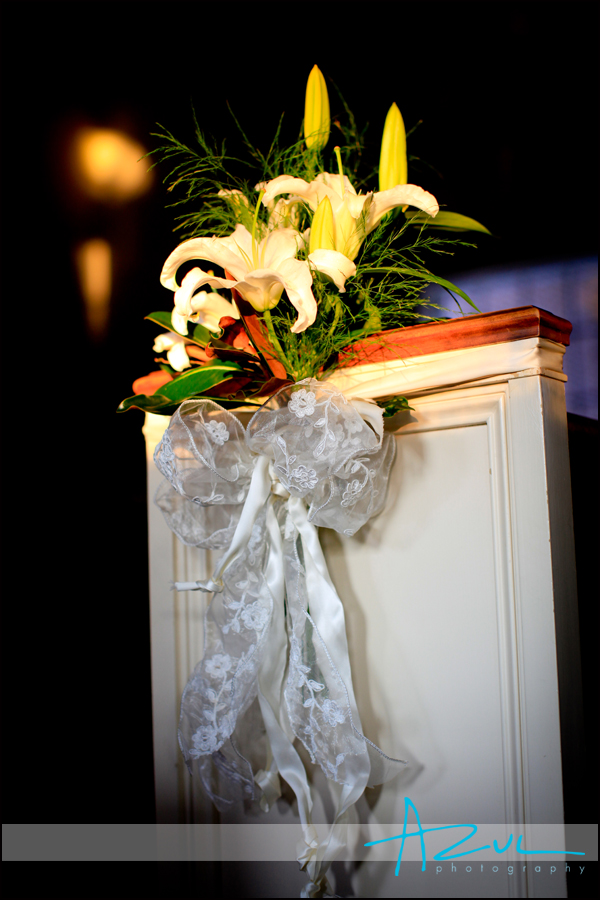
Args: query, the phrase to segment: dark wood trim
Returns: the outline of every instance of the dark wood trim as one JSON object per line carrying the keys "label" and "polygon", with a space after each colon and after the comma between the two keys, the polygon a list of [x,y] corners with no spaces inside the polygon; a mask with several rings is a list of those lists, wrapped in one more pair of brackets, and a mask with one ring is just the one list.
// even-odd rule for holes
{"label": "dark wood trim", "polygon": [[446,322],[411,326],[375,334],[340,353],[340,363],[345,367],[411,357],[445,351],[462,349],[535,337],[542,337],[569,346],[572,323],[545,310],[532,306],[517,308],[447,320]]}

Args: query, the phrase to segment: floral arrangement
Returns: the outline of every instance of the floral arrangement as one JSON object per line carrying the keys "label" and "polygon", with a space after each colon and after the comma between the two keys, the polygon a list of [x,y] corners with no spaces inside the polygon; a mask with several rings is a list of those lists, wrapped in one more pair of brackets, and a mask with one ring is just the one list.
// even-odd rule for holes
{"label": "floral arrangement", "polygon": [[[363,138],[343,100],[348,124],[332,122],[325,80],[316,65],[308,78],[303,133],[291,147],[279,149],[279,130],[266,156],[244,139],[255,170],[251,179],[239,175],[240,162],[208,142],[197,126],[198,151],[189,149],[164,130],[160,159],[176,163],[166,180],[185,195],[175,203],[186,206],[178,225],[184,239],[164,263],[160,282],[173,293],[173,309],[147,316],[164,330],[153,343],[159,369],[134,382],[134,395],[123,401],[120,411],[135,407],[171,417],[153,455],[164,480],[154,497],[170,530],[187,546],[220,553],[209,579],[174,583],[174,590],[210,593],[204,621],[204,653],[182,692],[178,739],[185,763],[220,811],[258,806],[267,812],[282,794],[282,778],[294,792],[302,833],[297,859],[308,878],[302,897],[333,896],[326,873],[344,845],[349,813],[366,789],[392,780],[407,762],[390,756],[364,735],[353,687],[343,604],[329,575],[317,528],[326,527],[350,537],[383,510],[396,444],[382,419],[408,405],[402,396],[375,401],[345,396],[327,376],[338,366],[352,363],[358,345],[383,340],[382,332],[411,325],[420,314],[423,287],[433,281],[474,307],[465,293],[426,268],[421,254],[464,242],[443,232],[487,231],[477,221],[441,209],[434,195],[407,180],[406,134],[399,108],[393,103],[384,125],[376,192],[361,177]],[[329,834],[320,840],[312,821],[316,765],[326,777],[334,804]],[[240,406],[258,407],[246,428],[234,413]],[[344,138],[325,159],[332,123]],[[301,743],[311,761],[307,764],[298,751]]]}
{"label": "floral arrangement", "polygon": [[[225,407],[256,407],[281,387],[308,378],[323,378],[339,365],[352,363],[354,345],[380,341],[381,332],[410,325],[423,316],[423,287],[434,282],[478,311],[469,297],[455,285],[433,274],[422,261],[424,252],[449,253],[448,245],[467,245],[458,234],[470,231],[489,233],[483,225],[465,216],[440,209],[436,198],[422,187],[409,183],[405,127],[398,105],[392,104],[385,121],[378,169],[362,178],[364,137],[342,97],[345,116],[331,120],[328,91],[321,71],[314,65],[307,82],[303,131],[291,147],[280,148],[281,123],[266,155],[250,143],[236,119],[250,158],[245,162],[227,155],[224,146],[211,145],[196,123],[197,149],[189,149],[164,128],[157,136],[165,142],[155,152],[161,162],[176,162],[166,179],[170,190],[183,190],[183,196],[172,205],[185,207],[177,226],[185,240],[168,256],[161,274],[161,284],[173,293],[173,310],[153,312],[146,317],[163,329],[154,342],[157,369],[133,383],[134,394],[120,403],[119,413],[133,407],[169,416],[187,399],[216,399]],[[403,397],[385,403],[386,415],[408,404]],[[326,158],[332,126],[339,132],[339,143]],[[379,191],[371,189],[377,174]],[[249,163],[253,178],[245,175]]]}

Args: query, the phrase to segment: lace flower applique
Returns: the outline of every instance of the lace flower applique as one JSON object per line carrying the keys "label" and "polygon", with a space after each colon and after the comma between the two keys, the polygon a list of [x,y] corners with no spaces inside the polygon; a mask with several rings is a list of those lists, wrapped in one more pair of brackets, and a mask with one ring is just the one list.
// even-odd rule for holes
{"label": "lace flower applique", "polygon": [[316,394],[312,391],[307,391],[303,388],[294,392],[288,404],[288,409],[295,414],[297,418],[302,418],[306,416],[312,416],[315,410],[316,400]]}
{"label": "lace flower applique", "polygon": [[345,714],[336,702],[330,699],[326,699],[322,702],[321,709],[323,717],[330,726],[334,726],[345,721]]}
{"label": "lace flower applique", "polygon": [[214,442],[219,446],[223,446],[224,443],[229,440],[229,432],[224,422],[220,421],[209,421],[205,426],[207,432]]}
{"label": "lace flower applique", "polygon": [[304,465],[300,465],[292,470],[290,474],[292,479],[295,481],[300,489],[305,490],[310,489],[316,486],[318,482],[317,474],[315,470]]}
{"label": "lace flower applique", "polygon": [[256,602],[246,607],[241,613],[241,618],[246,628],[257,631],[261,631],[269,619],[269,612],[263,607],[259,601]]}
{"label": "lace flower applique", "polygon": [[217,735],[217,729],[213,726],[200,726],[194,734],[192,738],[193,746],[189,751],[190,757],[197,759],[201,756],[213,752],[217,749],[219,742]]}
{"label": "lace flower applique", "polygon": [[341,506],[348,507],[354,503],[362,492],[365,483],[358,480],[357,478],[349,482],[342,496]]}
{"label": "lace flower applique", "polygon": [[219,678],[224,676],[232,669],[233,661],[228,654],[216,654],[206,661],[205,668],[208,675],[215,678]]}

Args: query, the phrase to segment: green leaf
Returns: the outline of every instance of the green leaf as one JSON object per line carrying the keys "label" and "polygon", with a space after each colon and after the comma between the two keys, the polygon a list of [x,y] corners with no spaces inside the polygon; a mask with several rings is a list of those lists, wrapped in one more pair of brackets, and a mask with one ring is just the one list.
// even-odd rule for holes
{"label": "green leaf", "polygon": [[[214,334],[202,325],[198,324],[193,329],[191,335],[185,336],[185,339],[191,343],[195,343],[203,347],[207,345],[214,336]],[[175,334],[179,334],[173,326],[171,320],[171,312],[161,311],[151,313],[145,317],[146,319]]]}
{"label": "green leaf", "polygon": [[[139,394],[128,398],[121,403],[117,410],[117,413],[122,413],[130,409],[138,408],[145,412],[168,416],[174,415],[180,403],[174,403],[170,401],[165,401],[163,405],[157,406],[156,403],[157,395],[151,395],[151,396]],[[251,410],[255,410],[259,409],[261,404],[248,399],[239,399],[227,397],[214,397],[199,395],[195,395],[188,399],[200,400],[210,400],[226,408],[234,408],[243,407]]]}
{"label": "green leaf", "polygon": [[193,341],[205,347],[209,343],[211,339],[215,337],[215,333],[211,331],[201,324],[197,324],[193,329],[191,336]]}
{"label": "green leaf", "polygon": [[452,283],[444,279],[422,270],[402,267],[370,267],[363,270],[364,274],[375,273],[398,274],[407,274],[422,279],[428,283],[435,283],[440,285],[450,292],[458,294],[463,299],[477,312],[481,312],[465,292]]}
{"label": "green leaf", "polygon": [[183,373],[179,376],[161,387],[153,396],[161,396],[166,402],[179,404],[184,400],[192,396],[203,393],[215,386],[234,377],[243,371],[239,366],[233,363],[218,363],[199,367]]}
{"label": "green leaf", "polygon": [[376,401],[378,406],[384,409],[383,417],[386,418],[391,417],[401,410],[413,410],[414,408],[410,406],[406,397],[398,396],[399,397],[389,398],[385,400]]}
{"label": "green leaf", "polygon": [[171,331],[174,331],[171,321],[171,312],[163,311],[159,311],[148,314],[145,318]]}
{"label": "green leaf", "polygon": [[122,401],[117,410],[118,414],[124,412],[132,408],[138,408],[148,412],[160,412],[163,408],[172,406],[172,402],[167,399],[156,394],[152,395],[136,394]]}
{"label": "green leaf", "polygon": [[482,313],[479,309],[467,294],[455,285],[448,281],[437,276],[429,275],[425,276],[427,281],[436,283],[443,287],[449,292],[458,294],[463,299],[478,313]]}
{"label": "green leaf", "polygon": [[469,231],[476,231],[488,234],[492,234],[485,226],[473,219],[460,214],[442,210],[434,218],[421,211],[409,210],[405,212],[405,217],[409,220],[410,224],[419,225],[425,224],[432,228],[443,229],[443,230],[460,232]]}

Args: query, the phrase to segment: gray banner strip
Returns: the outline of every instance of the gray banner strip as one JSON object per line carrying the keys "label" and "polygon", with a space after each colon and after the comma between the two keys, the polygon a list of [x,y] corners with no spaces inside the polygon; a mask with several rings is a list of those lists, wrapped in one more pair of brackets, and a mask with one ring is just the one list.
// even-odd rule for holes
{"label": "gray banner strip", "polygon": [[[300,825],[245,824],[241,825],[75,825],[8,824],[3,826],[3,861],[291,861],[296,859],[298,842],[303,837]],[[462,862],[545,862],[588,863],[598,860],[598,825],[531,825],[527,826],[479,825],[476,834],[472,834],[469,826],[422,826],[436,830],[425,834],[426,860],[434,863],[435,854],[445,853],[444,863],[454,857]],[[389,861],[396,860],[401,846],[402,825],[350,825],[346,853],[340,857],[348,860]],[[408,861],[421,861],[421,844],[418,836],[407,836],[401,859]],[[328,834],[328,826],[316,825],[321,840]],[[464,838],[464,843],[452,850],[447,849]],[[407,831],[415,832],[415,824],[408,824]],[[378,842],[368,848],[363,845],[370,841]],[[571,851],[565,857],[561,850]]]}

